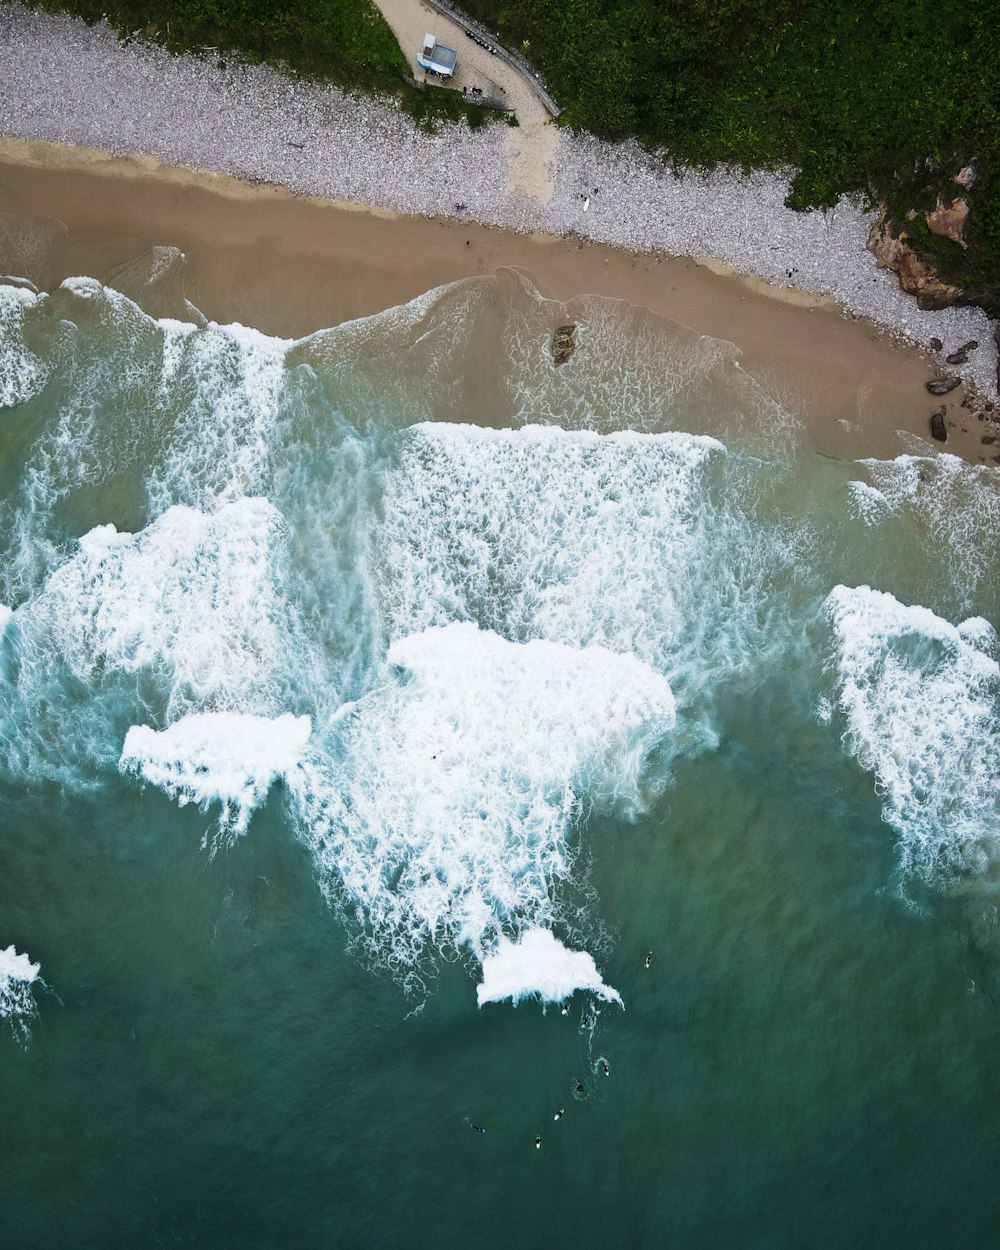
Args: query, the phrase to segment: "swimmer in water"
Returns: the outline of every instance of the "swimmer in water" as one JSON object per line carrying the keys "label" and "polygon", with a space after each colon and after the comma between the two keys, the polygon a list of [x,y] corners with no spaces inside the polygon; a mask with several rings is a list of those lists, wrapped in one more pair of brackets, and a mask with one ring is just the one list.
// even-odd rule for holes
{"label": "swimmer in water", "polygon": [[541,1148],[541,1136],[536,1136],[535,1142],[535,1146],[536,1150]]}
{"label": "swimmer in water", "polygon": [[653,951],[649,950],[645,957],[645,968],[650,969],[653,958]]}
{"label": "swimmer in water", "polygon": [[608,1065],[605,1061],[601,1061],[601,1068],[602,1074],[607,1078],[610,1074],[610,1070]]}
{"label": "swimmer in water", "polygon": [[480,1126],[476,1124],[472,1124],[472,1128],[476,1131],[481,1134],[486,1134],[487,1131],[485,1127]]}
{"label": "swimmer in water", "polygon": [[554,1121],[557,1121],[561,1119],[565,1112],[565,1109],[561,1108],[555,1112],[554,1117]]}

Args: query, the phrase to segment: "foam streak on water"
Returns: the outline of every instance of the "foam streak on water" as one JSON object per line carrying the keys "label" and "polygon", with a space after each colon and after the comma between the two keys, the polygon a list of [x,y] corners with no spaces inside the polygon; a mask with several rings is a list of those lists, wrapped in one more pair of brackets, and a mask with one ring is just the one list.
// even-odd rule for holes
{"label": "foam streak on water", "polygon": [[[894,518],[905,518],[912,524],[920,551],[921,572],[925,583],[931,578],[966,612],[975,603],[978,592],[996,577],[997,536],[1000,532],[1000,494],[997,469],[970,465],[955,456],[943,453],[932,456],[902,455],[891,461],[870,459],[862,462],[873,483],[851,483],[854,504],[863,520],[870,525],[881,525]],[[938,573],[939,561],[944,567]]]}

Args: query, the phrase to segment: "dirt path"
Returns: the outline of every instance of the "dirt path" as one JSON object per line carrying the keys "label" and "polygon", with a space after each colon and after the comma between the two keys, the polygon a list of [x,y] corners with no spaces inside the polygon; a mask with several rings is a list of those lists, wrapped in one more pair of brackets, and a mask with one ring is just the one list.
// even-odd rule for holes
{"label": "dirt path", "polygon": [[552,172],[559,144],[559,133],[541,101],[519,72],[466,36],[464,27],[437,12],[419,0],[374,0],[393,31],[408,62],[418,80],[427,78],[415,63],[425,33],[432,33],[442,44],[457,49],[458,59],[451,87],[442,89],[480,88],[488,95],[499,96],[514,112],[520,125],[511,128],[505,142],[508,190],[548,203],[554,191]]}

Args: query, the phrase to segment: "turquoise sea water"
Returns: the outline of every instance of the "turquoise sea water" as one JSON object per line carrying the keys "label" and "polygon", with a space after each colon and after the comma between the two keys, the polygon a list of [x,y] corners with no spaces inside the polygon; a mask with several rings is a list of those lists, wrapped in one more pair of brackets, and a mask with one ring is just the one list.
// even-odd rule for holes
{"label": "turquoise sea water", "polygon": [[[1000,952],[997,927],[1000,745],[998,476],[914,443],[892,462],[835,461],[814,454],[802,414],[788,413],[741,371],[732,348],[606,299],[552,305],[516,273],[502,272],[291,344],[243,328],[154,321],[121,295],[79,278],[48,296],[0,286],[0,602],[6,606],[0,652],[0,1085],[3,1246],[982,1246],[995,1240]],[[557,369],[548,350],[553,327],[577,322],[577,353]],[[524,956],[518,940],[541,929],[559,940],[551,961]],[[477,1004],[501,994],[506,976],[527,996]]]}

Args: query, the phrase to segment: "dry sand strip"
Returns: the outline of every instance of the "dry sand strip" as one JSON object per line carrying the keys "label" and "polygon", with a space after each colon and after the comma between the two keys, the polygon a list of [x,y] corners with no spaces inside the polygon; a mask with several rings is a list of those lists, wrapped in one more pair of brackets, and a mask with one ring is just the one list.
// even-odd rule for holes
{"label": "dry sand strip", "polygon": [[590,240],[630,250],[701,258],[797,291],[831,295],[846,309],[924,347],[936,335],[948,353],[972,338],[980,343],[961,372],[986,395],[997,396],[997,353],[990,322],[981,310],[964,308],[922,313],[900,289],[894,275],[878,269],[865,245],[873,216],[844,201],[832,213],[794,213],[784,207],[788,177],[762,171],[746,177],[731,171],[676,175],[634,144],[614,145],[566,131],[544,172],[553,185],[550,197],[526,193],[511,174],[507,125],[492,125],[471,133],[463,124],[425,135],[393,106],[289,79],[266,67],[238,66],[173,56],[156,46],[135,43],[123,48],[110,28],[3,3],[0,7],[0,131],[8,137],[87,145],[114,153],[147,153],[172,164],[186,165],[376,208],[455,217],[455,202],[468,204],[467,216],[483,224]]}
{"label": "dry sand strip", "polygon": [[[360,208],[135,156],[116,157],[85,147],[0,139],[0,272],[8,259],[15,271],[52,290],[66,276],[85,273],[122,289],[145,306],[146,291],[122,281],[170,246],[184,253],[183,292],[211,321],[249,324],[287,339],[398,306],[437,286],[513,267],[528,274],[543,295],[562,302],[585,293],[623,301],[676,323],[679,341],[705,335],[732,343],[739,353],[737,364],[790,412],[805,414],[814,448],[833,458],[890,457],[927,445],[929,412],[938,406],[923,390],[933,371],[929,359],[861,320],[844,318],[833,301],[793,291],[776,300],[771,287],[714,271],[690,259],[644,254],[542,234],[514,233],[451,219]],[[947,397],[949,450],[976,464],[990,464],[997,447],[980,444],[985,426],[971,418],[960,388]],[[186,317],[174,286],[175,307],[148,306],[151,315]],[[548,310],[554,326],[567,319],[561,302]]]}

